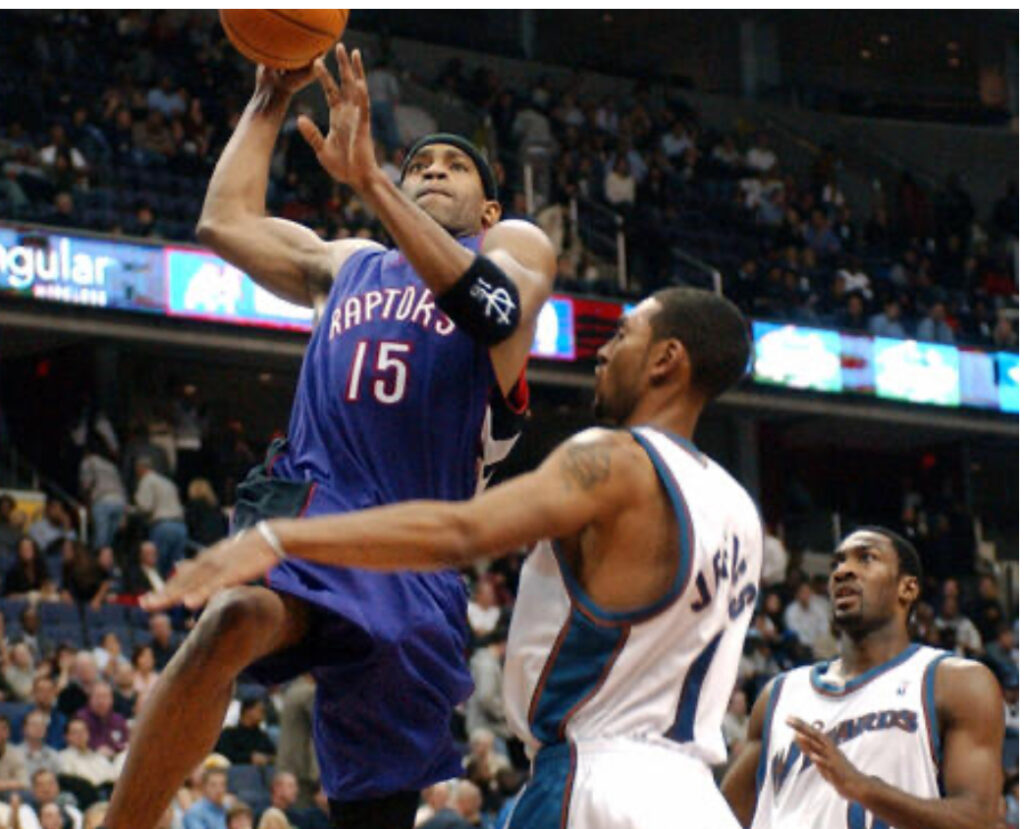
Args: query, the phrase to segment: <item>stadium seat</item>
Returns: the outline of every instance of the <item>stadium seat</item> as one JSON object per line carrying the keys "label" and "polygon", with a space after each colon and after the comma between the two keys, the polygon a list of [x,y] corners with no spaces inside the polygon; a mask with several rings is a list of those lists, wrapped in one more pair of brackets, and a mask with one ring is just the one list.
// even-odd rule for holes
{"label": "stadium seat", "polygon": [[40,620],[43,627],[75,625],[81,627],[82,613],[78,606],[61,602],[45,602],[38,605]]}
{"label": "stadium seat", "polygon": [[229,789],[234,792],[239,792],[243,790],[258,790],[263,788],[264,784],[261,766],[245,764],[238,764],[228,767],[228,779]]}
{"label": "stadium seat", "polygon": [[11,702],[0,702],[0,715],[5,716],[10,724],[11,735],[9,742],[14,743],[20,743],[22,739],[22,725],[24,720],[27,715],[34,707],[33,703]]}
{"label": "stadium seat", "polygon": [[85,621],[88,626],[108,626],[106,627],[127,625],[128,620],[125,607],[121,605],[112,604],[108,604],[95,609],[88,605],[85,609]]}
{"label": "stadium seat", "polygon": [[0,610],[3,614],[5,623],[8,628],[14,623],[18,622],[20,615],[28,605],[28,601],[24,599],[5,598],[0,600]]}
{"label": "stadium seat", "polygon": [[49,639],[57,645],[66,644],[79,649],[86,647],[83,626],[79,623],[74,624],[60,625],[50,625],[46,627],[46,633]]}

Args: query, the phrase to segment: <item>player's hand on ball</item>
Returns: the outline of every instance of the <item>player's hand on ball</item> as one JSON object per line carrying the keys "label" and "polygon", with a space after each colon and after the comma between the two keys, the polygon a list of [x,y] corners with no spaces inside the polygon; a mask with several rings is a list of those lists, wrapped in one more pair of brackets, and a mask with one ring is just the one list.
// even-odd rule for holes
{"label": "player's hand on ball", "polygon": [[295,70],[286,70],[276,69],[263,65],[257,66],[256,81],[257,92],[276,93],[290,96],[315,80],[316,76],[313,63],[304,68]]}
{"label": "player's hand on ball", "polygon": [[205,550],[193,560],[182,563],[161,590],[147,594],[140,600],[141,607],[151,612],[182,604],[190,609],[200,608],[219,590],[226,587],[245,584],[262,576],[279,562],[277,555],[258,532],[246,530]]}
{"label": "player's hand on ball", "polygon": [[305,116],[298,118],[298,129],[314,151],[320,163],[333,178],[352,187],[358,192],[366,184],[377,167],[370,127],[370,105],[365,72],[360,52],[356,50],[350,59],[344,45],[337,44],[336,55],[339,68],[340,84],[336,82],[321,59],[314,64],[314,70],[324,92],[329,109],[329,131],[325,137],[311,119]]}
{"label": "player's hand on ball", "polygon": [[860,801],[863,795],[865,785],[869,784],[871,778],[863,774],[851,763],[829,735],[809,724],[797,717],[791,716],[785,722],[795,730],[795,741],[804,754],[811,760],[823,778],[832,785],[840,796],[850,801]]}

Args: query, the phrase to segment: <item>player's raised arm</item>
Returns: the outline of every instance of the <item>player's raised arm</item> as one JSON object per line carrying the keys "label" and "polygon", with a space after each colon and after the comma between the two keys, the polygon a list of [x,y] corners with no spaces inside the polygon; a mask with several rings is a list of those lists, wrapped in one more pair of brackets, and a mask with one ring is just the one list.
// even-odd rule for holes
{"label": "player's raised arm", "polygon": [[738,750],[734,760],[727,770],[720,787],[723,795],[742,826],[749,827],[752,821],[758,796],[757,775],[761,755],[765,724],[772,692],[779,679],[777,678],[764,686],[753,707],[748,723],[747,734],[745,740]]}
{"label": "player's raised arm", "polygon": [[371,244],[360,239],[329,243],[322,241],[312,230],[293,222],[266,215],[266,196],[271,156],[293,94],[314,79],[312,69],[285,72],[261,66],[258,70],[255,91],[216,166],[209,185],[196,232],[199,240],[272,292],[293,303],[311,306],[328,293],[335,273],[349,253],[361,245]]}
{"label": "player's raised arm", "polygon": [[[543,232],[523,222],[499,223],[500,207],[481,176],[484,200],[473,206],[460,186],[465,176],[475,176],[483,162],[471,158],[476,151],[466,141],[451,142],[446,152],[420,144],[412,148],[403,171],[403,192],[379,167],[374,156],[365,72],[358,49],[350,57],[342,44],[336,47],[340,83],[319,60],[315,67],[330,113],[329,130],[325,136],[309,118],[299,118],[299,128],[324,168],[336,180],[351,186],[378,218],[423,281],[437,297],[439,306],[467,333],[491,348],[499,383],[506,392],[514,385],[528,356],[537,315],[552,290],[556,261],[552,246]],[[457,242],[455,237],[482,229],[488,231],[478,255]]]}
{"label": "player's raised arm", "polygon": [[626,433],[592,429],[572,438],[554,451],[536,471],[513,479],[467,502],[416,501],[335,516],[301,520],[275,520],[204,551],[191,565],[185,564],[160,593],[147,598],[145,606],[154,609],[180,603],[195,607],[205,603],[217,589],[258,578],[277,563],[282,555],[328,564],[377,570],[433,570],[462,566],[480,558],[504,555],[544,538],[565,538],[644,499],[655,476],[643,450]]}

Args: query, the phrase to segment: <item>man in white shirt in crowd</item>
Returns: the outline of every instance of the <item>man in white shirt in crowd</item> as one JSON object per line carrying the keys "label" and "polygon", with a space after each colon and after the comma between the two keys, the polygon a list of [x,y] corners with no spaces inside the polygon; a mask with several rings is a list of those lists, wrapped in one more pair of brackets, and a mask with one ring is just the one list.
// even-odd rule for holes
{"label": "man in white shirt in crowd", "polygon": [[115,779],[115,771],[113,763],[100,753],[89,748],[89,731],[85,720],[74,718],[68,723],[66,735],[68,747],[59,753],[59,766],[61,774],[82,778],[97,787],[113,783]]}
{"label": "man in white shirt in crowd", "polygon": [[24,760],[29,778],[34,781],[35,773],[41,770],[45,770],[56,773],[59,766],[58,752],[53,748],[45,743],[49,720],[48,716],[40,710],[32,710],[26,717],[23,724],[23,741],[20,747]]}
{"label": "man in white shirt in crowd", "polygon": [[777,156],[768,145],[768,139],[766,133],[760,133],[757,138],[755,145],[748,149],[745,159],[746,166],[751,169],[758,172],[770,172],[777,164]]}
{"label": "man in white shirt in crowd", "polygon": [[794,600],[785,608],[784,619],[787,629],[794,633],[802,645],[813,652],[822,640],[830,635],[830,617],[827,602],[822,602],[820,598],[814,594],[810,582],[805,580],[799,585]]}
{"label": "man in white shirt in crowd", "polygon": [[474,637],[481,638],[486,636],[495,630],[501,617],[501,608],[498,604],[494,586],[489,578],[484,577],[479,580],[467,608],[468,621]]}
{"label": "man in white shirt in crowd", "polygon": [[675,120],[672,125],[670,131],[664,134],[661,139],[661,148],[672,164],[678,166],[686,150],[693,146],[693,141],[681,120]]}
{"label": "man in white shirt in crowd", "polygon": [[135,495],[135,504],[149,521],[149,538],[157,547],[160,573],[165,577],[170,573],[177,562],[184,558],[187,538],[187,530],[184,518],[184,512],[176,485],[169,479],[154,470],[151,460],[147,457],[139,457],[136,462],[135,468],[138,484]]}
{"label": "man in white shirt in crowd", "polygon": [[761,578],[762,584],[769,587],[782,583],[785,579],[788,566],[788,553],[781,538],[782,532],[781,522],[773,527],[766,525],[765,532]]}

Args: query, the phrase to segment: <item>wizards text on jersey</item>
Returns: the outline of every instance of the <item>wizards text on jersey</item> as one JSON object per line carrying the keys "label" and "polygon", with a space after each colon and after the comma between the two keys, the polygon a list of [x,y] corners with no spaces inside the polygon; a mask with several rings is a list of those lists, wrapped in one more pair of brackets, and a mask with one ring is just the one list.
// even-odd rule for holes
{"label": "wizards text on jersey", "polygon": [[[868,733],[896,728],[908,733],[917,732],[919,725],[917,713],[910,710],[903,709],[872,712],[842,721],[828,731],[828,736],[835,742],[837,746]],[[774,791],[778,793],[801,753],[797,744],[793,741],[786,750],[778,752],[772,759],[771,772]],[[805,756],[798,773],[803,772],[811,765],[810,757]]]}

